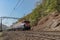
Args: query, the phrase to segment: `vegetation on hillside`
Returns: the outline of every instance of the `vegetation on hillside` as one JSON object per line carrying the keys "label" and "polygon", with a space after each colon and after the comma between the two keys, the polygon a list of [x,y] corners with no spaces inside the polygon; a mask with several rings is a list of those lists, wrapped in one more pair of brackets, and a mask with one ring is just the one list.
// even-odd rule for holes
{"label": "vegetation on hillside", "polygon": [[60,0],[42,0],[42,3],[36,5],[36,8],[34,9],[33,10],[31,13],[18,20],[19,23],[20,21],[26,19],[24,20],[29,20],[31,23],[31,25],[37,25],[37,23],[41,18],[45,16],[51,12],[58,10],[59,12],[60,8],[60,2],[59,4]]}

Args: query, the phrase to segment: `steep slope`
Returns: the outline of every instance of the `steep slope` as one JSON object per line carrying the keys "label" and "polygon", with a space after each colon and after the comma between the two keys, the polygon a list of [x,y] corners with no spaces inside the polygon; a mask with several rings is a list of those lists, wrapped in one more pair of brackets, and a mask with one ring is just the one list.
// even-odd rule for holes
{"label": "steep slope", "polygon": [[60,9],[59,10],[60,6],[59,3],[60,5],[59,0],[42,0],[42,3],[36,5],[36,8],[32,10],[32,12],[24,17],[18,20],[19,23],[21,20],[29,20],[30,21],[32,26],[33,26],[37,25],[38,21],[43,17],[50,13],[51,12],[58,10],[56,11],[59,11]]}
{"label": "steep slope", "polygon": [[34,28],[33,29],[33,30],[38,31],[60,31],[60,13],[56,12],[52,12],[54,13],[50,14],[43,18],[39,21],[37,26]]}
{"label": "steep slope", "polygon": [[[29,20],[31,22],[31,25],[32,27],[35,27],[36,25],[38,25],[39,22],[40,20],[44,20],[39,23],[42,24],[43,22],[47,22],[45,20],[47,20],[50,17],[50,15],[52,15],[52,14],[55,15],[57,11],[57,13],[60,12],[60,3],[59,0],[43,0],[42,3],[39,4],[39,5],[37,4],[37,5],[35,9],[33,9],[33,11],[29,14],[24,17],[23,18],[19,19],[17,23],[21,22],[22,20]],[[52,21],[53,20],[51,16],[51,19],[49,19],[50,20]],[[49,22],[46,25],[48,24]],[[49,15],[49,14],[51,14]],[[47,17],[45,18],[45,17]],[[41,26],[39,25],[39,26]],[[53,13],[54,13],[54,14]],[[45,25],[45,24],[44,24]]]}

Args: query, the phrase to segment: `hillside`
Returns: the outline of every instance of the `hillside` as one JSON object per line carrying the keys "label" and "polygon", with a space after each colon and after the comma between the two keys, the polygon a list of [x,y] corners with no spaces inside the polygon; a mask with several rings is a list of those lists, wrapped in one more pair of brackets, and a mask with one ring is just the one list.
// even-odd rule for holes
{"label": "hillside", "polygon": [[54,13],[48,15],[43,18],[38,22],[37,26],[33,27],[33,30],[36,31],[60,31],[60,13],[56,12],[52,12]]}
{"label": "hillside", "polygon": [[41,20],[45,21],[42,19],[49,16],[47,15],[51,16],[48,14],[53,14],[53,13],[57,14],[55,12],[59,13],[60,11],[60,5],[59,0],[42,0],[42,3],[37,3],[35,10],[34,8],[31,13],[18,20],[19,21],[15,24],[18,25],[19,25],[20,22],[24,20],[29,20],[31,23],[32,28],[37,26],[40,20]]}
{"label": "hillside", "polygon": [[33,10],[31,13],[20,19],[17,21],[20,22],[22,20],[29,20],[30,21],[32,26],[33,26],[37,25],[38,21],[42,18],[47,15],[51,12],[55,11],[59,11],[60,9],[58,8],[60,8],[59,4],[59,0],[42,0],[42,3],[36,5],[36,8],[34,9]]}

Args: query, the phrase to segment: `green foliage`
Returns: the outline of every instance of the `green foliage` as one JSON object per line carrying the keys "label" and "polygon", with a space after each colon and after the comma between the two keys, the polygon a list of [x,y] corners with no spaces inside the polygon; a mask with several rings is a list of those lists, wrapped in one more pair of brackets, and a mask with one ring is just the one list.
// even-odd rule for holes
{"label": "green foliage", "polygon": [[59,13],[60,11],[60,0],[57,0],[57,4],[56,8]]}
{"label": "green foliage", "polygon": [[59,12],[60,8],[60,4],[59,6],[60,2],[59,0],[43,0],[43,1],[39,6],[38,3],[35,9],[34,8],[32,12],[21,19],[18,20],[20,21],[21,20],[25,20],[23,19],[28,20],[31,22],[31,25],[37,25],[38,21],[43,17],[47,15],[51,12],[58,10]]}

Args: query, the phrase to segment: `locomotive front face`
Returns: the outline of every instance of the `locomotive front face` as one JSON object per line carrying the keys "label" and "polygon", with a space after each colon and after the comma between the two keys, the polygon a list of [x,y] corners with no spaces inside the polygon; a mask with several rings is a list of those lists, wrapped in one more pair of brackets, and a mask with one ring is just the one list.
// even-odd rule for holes
{"label": "locomotive front face", "polygon": [[24,23],[26,24],[24,25],[29,27],[30,25],[30,23]]}

